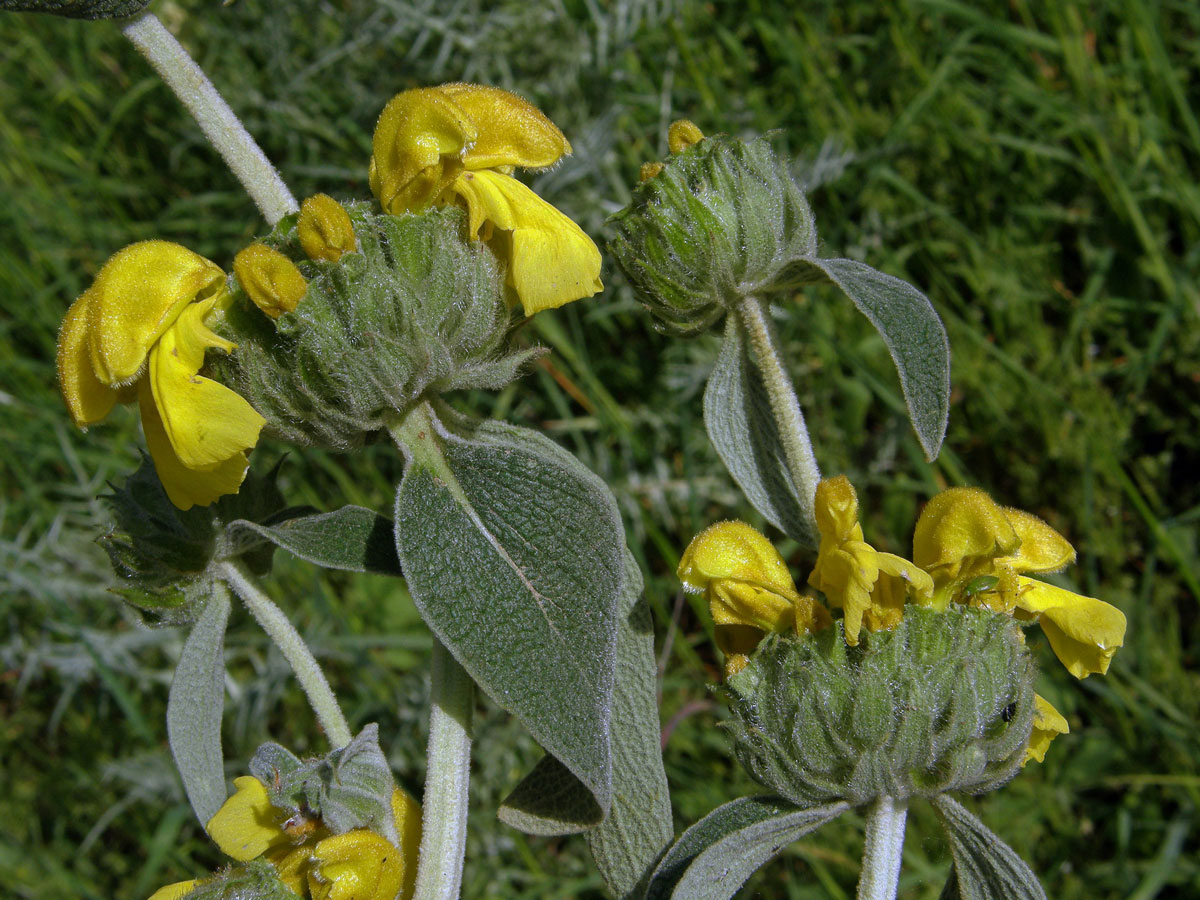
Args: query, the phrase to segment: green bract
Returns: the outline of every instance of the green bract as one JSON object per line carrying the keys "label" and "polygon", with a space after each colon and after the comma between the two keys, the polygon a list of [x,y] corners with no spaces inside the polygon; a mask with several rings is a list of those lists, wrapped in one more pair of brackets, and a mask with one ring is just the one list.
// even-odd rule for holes
{"label": "green bract", "polygon": [[839,626],[805,637],[772,636],[762,645],[745,670],[727,680],[734,713],[729,725],[738,759],[760,783],[801,805],[843,800],[857,806],[881,797],[931,796],[954,790],[980,794],[1003,785],[1020,769],[1032,729],[1034,664],[1011,618],[961,607],[941,613],[909,606],[902,623],[892,632],[865,633],[861,645],[847,648]]}
{"label": "green bract", "polygon": [[267,428],[290,443],[348,450],[400,418],[421,399],[460,388],[498,389],[515,378],[520,368],[538,349],[510,350],[508,329],[511,317],[503,299],[502,277],[492,252],[482,243],[463,240],[463,212],[450,208],[397,217],[372,213],[368,204],[346,204],[359,248],[336,262],[307,260],[295,232],[296,216],[285,217],[263,242],[292,259],[308,280],[307,292],[295,310],[272,320],[255,307],[238,286],[233,289],[238,298],[227,313],[224,331],[239,347],[228,359],[217,362],[218,372],[267,419]]}
{"label": "green bract", "polygon": [[810,274],[800,280],[788,269],[797,261],[816,257],[816,224],[803,192],[764,138],[748,142],[718,134],[666,159],[661,172],[637,186],[631,204],[610,220],[618,233],[608,248],[658,322],[669,331],[692,335],[707,329],[745,296],[764,297],[795,289],[798,284],[821,279]]}

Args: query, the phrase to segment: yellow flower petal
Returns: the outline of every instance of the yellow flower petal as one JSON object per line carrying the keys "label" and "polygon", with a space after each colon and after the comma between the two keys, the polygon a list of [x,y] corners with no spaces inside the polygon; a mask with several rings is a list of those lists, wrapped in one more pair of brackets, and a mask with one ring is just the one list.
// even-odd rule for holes
{"label": "yellow flower petal", "polygon": [[507,167],[542,168],[550,166],[572,151],[562,132],[538,109],[517,95],[499,88],[471,84],[453,83],[434,88],[455,103],[477,127],[478,137],[464,152],[462,159],[467,169],[474,170]]}
{"label": "yellow flower petal", "polygon": [[306,199],[301,206],[296,228],[298,238],[306,254],[310,259],[337,262],[344,254],[356,251],[357,244],[352,222],[345,208],[333,198],[325,194],[318,194]]}
{"label": "yellow flower petal", "polygon": [[148,379],[139,382],[138,397],[145,440],[157,474],[169,498],[176,507],[185,510],[195,505],[205,506],[212,503],[222,495],[236,493],[245,477],[249,461],[244,453],[239,453],[206,470],[186,467],[176,454],[159,413]]}
{"label": "yellow flower petal", "polygon": [[1064,537],[1038,517],[1018,509],[1007,508],[1003,511],[1021,541],[1015,553],[1005,559],[1016,573],[1042,573],[1059,571],[1075,561],[1076,556],[1074,548]]}
{"label": "yellow flower petal", "polygon": [[414,893],[420,844],[422,835],[422,813],[420,804],[406,791],[397,787],[392,794],[392,806],[395,828],[400,841],[400,864],[402,868],[401,877],[402,888],[396,900],[409,900]]}
{"label": "yellow flower petal", "polygon": [[374,132],[369,176],[370,186],[385,212],[395,215],[408,211],[418,211],[430,205],[462,170],[461,156],[479,137],[478,129],[464,110],[445,92],[437,88],[423,88],[402,92],[391,99],[381,114]]}
{"label": "yellow flower petal", "polygon": [[1004,510],[995,503],[985,491],[971,488],[953,488],[935,495],[926,505],[917,522],[914,535],[913,560],[918,567],[928,572],[940,586],[965,574],[985,574],[973,570],[982,563],[990,572],[992,560],[1013,554],[1020,545],[1020,539]]}
{"label": "yellow flower petal", "polygon": [[57,352],[57,367],[60,389],[75,425],[82,428],[105,419],[118,400],[118,391],[98,379],[92,364],[89,346],[89,305],[93,296],[90,290],[80,296],[68,310],[59,333]]}
{"label": "yellow flower petal", "polygon": [[858,503],[856,493],[851,483],[845,475],[839,475],[834,477],[821,480],[816,489],[814,501],[815,515],[819,530],[823,540],[828,537],[839,542],[852,540],[861,541],[863,537],[858,520]]}
{"label": "yellow flower petal", "polygon": [[309,886],[314,900],[394,900],[404,884],[405,861],[401,851],[380,835],[363,828],[321,840],[315,847],[312,855],[313,867],[309,875]]}
{"label": "yellow flower petal", "polygon": [[116,387],[138,375],[150,349],[189,303],[219,289],[226,277],[221,269],[208,260],[177,244],[157,240],[133,244],[121,250],[106,262],[90,291],[92,295],[88,303],[89,347],[95,376],[103,383]]}
{"label": "yellow flower petal", "polygon": [[670,124],[668,131],[668,146],[670,153],[677,154],[689,148],[704,139],[704,134],[691,120],[681,119]]}
{"label": "yellow flower petal", "polygon": [[244,398],[224,385],[198,375],[207,347],[233,350],[233,345],[215,335],[202,323],[213,301],[188,306],[150,353],[149,383],[167,435],[176,456],[188,469],[208,471],[239,455],[244,460],[244,451],[254,446],[265,420]]}
{"label": "yellow flower petal", "polygon": [[470,237],[477,238],[485,222],[507,233],[508,279],[528,315],[593,295],[604,288],[600,279],[601,257],[596,246],[578,225],[527,187],[509,176],[489,171],[463,172],[451,188],[468,206]]}
{"label": "yellow flower petal", "polygon": [[857,646],[865,614],[872,608],[872,592],[879,577],[879,571],[874,561],[874,552],[870,545],[860,542],[849,542],[841,547],[826,547],[819,551],[818,561],[808,579],[808,583],[825,594],[830,604],[843,609],[843,629],[847,645]]}
{"label": "yellow flower petal", "polygon": [[1039,695],[1034,695],[1035,706],[1033,726],[1023,765],[1032,760],[1042,763],[1050,743],[1057,735],[1069,733],[1069,728],[1066,719],[1047,701]]}
{"label": "yellow flower petal", "polygon": [[273,319],[294,310],[307,292],[307,281],[296,265],[287,256],[261,243],[255,243],[238,252],[234,260],[234,273],[238,282],[254,304]]}
{"label": "yellow flower petal", "polygon": [[710,526],[693,539],[682,556],[676,573],[687,589],[694,592],[707,591],[712,583],[726,581],[743,582],[783,596],[794,603],[800,599],[793,580],[782,557],[767,538],[751,526],[741,521],[723,521]]}
{"label": "yellow flower petal", "polygon": [[149,897],[148,900],[180,900],[202,883],[198,878],[192,880],[176,883],[159,888],[156,892]]}
{"label": "yellow flower petal", "polygon": [[222,806],[206,825],[208,834],[225,854],[238,861],[246,861],[257,858],[270,849],[287,843],[289,839],[278,823],[278,811],[270,804],[265,787],[257,778],[242,775],[234,780],[236,791]]}
{"label": "yellow flower petal", "polygon": [[307,843],[299,846],[293,846],[289,844],[277,845],[263,855],[275,866],[277,877],[289,888],[301,897],[305,896],[309,878],[312,868],[312,845]]}
{"label": "yellow flower petal", "polygon": [[1019,609],[1038,616],[1039,623],[1055,653],[1071,674],[1080,679],[1094,673],[1105,674],[1116,651],[1122,645],[1126,628],[1126,617],[1119,609],[1098,599],[1081,595],[1035,580],[1022,577],[1017,604]]}

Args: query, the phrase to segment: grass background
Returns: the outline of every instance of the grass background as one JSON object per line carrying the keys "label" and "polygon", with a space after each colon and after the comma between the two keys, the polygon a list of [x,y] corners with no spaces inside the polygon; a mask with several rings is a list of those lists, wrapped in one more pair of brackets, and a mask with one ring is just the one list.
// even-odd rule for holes
{"label": "grass background", "polygon": [[[809,187],[826,254],[854,256],[924,288],[947,323],[955,356],[950,433],[939,461],[926,464],[907,425],[896,379],[881,342],[845,299],[817,289],[779,309],[778,323],[825,472],[846,471],[860,488],[867,533],[881,548],[906,553],[919,505],[941,486],[972,483],[1049,520],[1080,549],[1067,583],[1124,609],[1130,632],[1107,677],[1074,682],[1032,634],[1043,669],[1038,688],[1068,716],[1073,732],[1009,786],[969,805],[1026,858],[1056,899],[1200,897],[1197,826],[1200,678],[1197,674],[1200,358],[1200,7],[1189,0],[784,3],[629,0],[299,0],[283,3],[163,2],[153,6],[201,62],[297,193],[364,197],[371,128],[386,99],[406,86],[468,79],[514,88],[541,106],[570,136],[576,156],[534,185],[600,238],[606,216],[624,204],[641,162],[664,154],[666,124],[686,115],[707,131],[751,135],[770,130]],[[138,898],[220,862],[189,813],[166,753],[162,710],[181,634],[144,628],[106,592],[112,576],[94,539],[107,521],[96,494],[136,466],[139,439],[132,409],[84,435],[72,430],[54,388],[53,345],[61,314],[113,251],[153,235],[180,241],[225,266],[263,224],[180,107],[113,26],[5,13],[0,18],[0,835],[0,887],[14,898]],[[547,430],[612,484],[644,570],[663,652],[667,765],[679,827],[754,787],[732,762],[706,687],[717,674],[705,613],[680,596],[672,571],[689,537],[717,517],[751,516],[705,440],[698,401],[716,342],[660,337],[613,270],[604,296],[536,317],[537,337],[555,350],[545,365],[496,397],[464,397],[473,407]],[[323,573],[280,556],[270,587],[327,664],[355,725],[379,720],[392,763],[411,789],[422,783],[425,631],[409,602],[385,579]],[[532,840],[495,822],[495,806],[539,752],[507,717],[481,707],[465,897],[590,898],[602,896],[580,839]],[[231,630],[225,745],[231,773],[267,736],[315,753],[314,724],[283,663],[243,614]],[[747,886],[744,897],[850,898],[862,832],[845,821],[790,847]],[[284,466],[284,488],[293,503],[389,505],[399,461],[383,447],[349,458],[294,451]],[[949,863],[931,811],[913,809],[900,894],[935,899]],[[801,580],[812,559],[783,545]],[[267,444],[257,455],[268,465],[287,449]]]}

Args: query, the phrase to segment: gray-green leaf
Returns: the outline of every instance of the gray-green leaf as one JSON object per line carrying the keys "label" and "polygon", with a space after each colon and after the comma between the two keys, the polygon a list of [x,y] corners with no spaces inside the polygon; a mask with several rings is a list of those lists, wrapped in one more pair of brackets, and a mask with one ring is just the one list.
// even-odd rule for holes
{"label": "gray-green leaf", "polygon": [[674,837],[669,791],[661,753],[661,728],[657,699],[657,674],[652,617],[643,595],[643,579],[635,561],[627,549],[617,642],[617,667],[611,723],[613,758],[613,800],[607,819],[585,835],[593,857],[612,894],[620,900],[640,897],[658,859]]}
{"label": "gray-green leaf", "polygon": [[226,799],[221,737],[221,723],[224,700],[224,664],[223,641],[230,610],[230,600],[224,588],[217,586],[184,644],[169,694],[166,717],[169,745],[190,803],[201,824],[206,825]]}
{"label": "gray-green leaf", "polygon": [[1027,864],[1006,844],[963,806],[946,795],[936,795],[932,800],[948,835],[954,860],[950,877],[941,897],[956,900],[1047,900],[1036,876]]}
{"label": "gray-green leaf", "polygon": [[58,15],[72,18],[87,19],[123,18],[135,15],[149,5],[150,0],[0,0],[0,11],[31,12],[38,12]]}
{"label": "gray-green leaf", "polygon": [[772,524],[803,545],[816,546],[816,538],[809,525],[798,490],[788,468],[778,427],[762,377],[736,315],[726,318],[725,334],[721,349],[704,394],[704,420],[710,439],[729,472],[752,505]]}
{"label": "gray-green leaf", "polygon": [[814,268],[839,287],[880,333],[897,368],[912,423],[928,459],[933,460],[938,454],[948,421],[950,381],[950,349],[944,326],[929,300],[913,286],[897,278],[850,259],[823,259],[812,257],[793,267],[798,283],[814,283]]}
{"label": "gray-green leaf", "polygon": [[670,849],[655,871],[645,897],[652,900],[728,900],[753,873],[790,843],[849,810],[848,804],[840,803],[801,809],[785,799],[773,796],[739,798],[718,808],[688,829]]}
{"label": "gray-green leaf", "polygon": [[484,424],[465,435],[453,434],[435,420],[431,426],[396,432],[412,456],[395,502],[397,551],[414,600],[433,632],[495,703],[517,716],[542,746],[586,786],[602,813],[608,811],[611,795],[611,757],[609,725],[614,680],[618,593],[621,589],[623,536],[614,500],[604,484],[572,456],[538,433],[496,423]]}
{"label": "gray-green leaf", "polygon": [[327,513],[297,516],[272,525],[261,524],[244,519],[232,521],[227,526],[230,536],[239,544],[239,552],[256,539],[268,541],[307,561],[326,568],[394,575],[400,575],[400,567],[396,552],[393,524],[389,519],[363,507],[348,505]]}

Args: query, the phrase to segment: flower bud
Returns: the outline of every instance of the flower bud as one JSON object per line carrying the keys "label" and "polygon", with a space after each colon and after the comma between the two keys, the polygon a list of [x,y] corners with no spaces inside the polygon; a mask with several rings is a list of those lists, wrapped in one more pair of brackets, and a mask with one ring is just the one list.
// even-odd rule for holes
{"label": "flower bud", "polygon": [[297,236],[304,251],[310,259],[337,262],[343,254],[356,251],[357,245],[352,223],[348,214],[341,204],[326,194],[317,194],[305,200],[301,207],[297,224]]}
{"label": "flower bud", "polygon": [[[235,293],[223,326],[239,349],[219,362],[219,373],[266,418],[269,431],[291,443],[348,451],[430,395],[462,388],[498,389],[517,377],[520,366],[539,351],[509,348],[510,315],[504,300],[502,277],[494,256],[483,243],[462,238],[463,211],[450,207],[399,216],[373,213],[369,203],[347,205],[358,251],[342,255],[335,263],[306,260],[296,217],[286,217],[261,244],[309,278],[303,302],[271,323]],[[254,290],[243,281],[242,289],[254,301]]]}
{"label": "flower bud", "polygon": [[792,265],[816,254],[816,227],[805,196],[782,162],[763,139],[748,142],[726,136],[704,137],[692,123],[676,122],[668,135],[672,153],[656,173],[652,166],[642,168],[644,180],[634,189],[632,203],[610,219],[618,234],[608,247],[641,299],[666,330],[694,335],[707,329],[746,295],[762,297],[795,289],[806,280],[807,265]]}
{"label": "flower bud", "polygon": [[729,725],[738,759],[756,780],[802,806],[841,799],[859,806],[884,795],[899,798],[957,790],[980,794],[1001,786],[1021,768],[1029,744],[1035,708],[1032,659],[1011,619],[959,606],[944,613],[910,606],[894,631],[865,632],[859,646],[846,646],[839,627],[797,637],[778,635],[767,638],[744,670],[726,681],[733,714]]}
{"label": "flower bud", "polygon": [[294,310],[307,291],[307,281],[296,265],[286,256],[262,243],[255,243],[239,252],[234,258],[234,273],[240,285],[256,306],[273,319]]}

